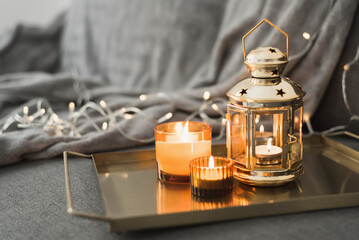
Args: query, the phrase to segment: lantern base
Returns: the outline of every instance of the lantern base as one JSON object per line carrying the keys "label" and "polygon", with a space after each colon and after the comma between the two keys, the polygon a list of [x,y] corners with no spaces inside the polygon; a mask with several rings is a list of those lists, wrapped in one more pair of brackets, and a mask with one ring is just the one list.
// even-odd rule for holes
{"label": "lantern base", "polygon": [[250,171],[242,166],[236,165],[234,167],[234,172],[233,174],[235,178],[245,184],[255,186],[261,187],[265,187],[280,186],[295,180],[298,177],[304,173],[303,167],[299,164],[296,168],[292,169],[273,171]]}

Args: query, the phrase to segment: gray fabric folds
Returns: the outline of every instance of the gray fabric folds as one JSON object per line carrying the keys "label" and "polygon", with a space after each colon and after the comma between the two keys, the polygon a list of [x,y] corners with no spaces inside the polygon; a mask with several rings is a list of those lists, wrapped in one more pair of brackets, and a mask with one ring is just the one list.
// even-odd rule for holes
{"label": "gray fabric folds", "polygon": [[[62,73],[48,74],[37,72],[28,72],[5,74],[0,77],[0,125],[15,113],[19,113],[25,104],[34,109],[38,98],[46,99],[61,116],[67,116],[68,102],[77,100],[84,92],[75,90],[74,83],[79,81],[86,86],[91,101],[106,100],[110,109],[118,109],[124,106],[136,106],[142,109],[148,118],[138,115],[130,120],[123,120],[118,125],[130,135],[143,138],[151,138],[157,122],[150,120],[159,118],[168,112],[174,112],[174,120],[182,120],[201,106],[203,91],[210,91],[212,97],[225,97],[225,93],[242,78],[247,76],[247,71],[243,63],[242,36],[263,18],[267,18],[290,35],[290,61],[285,74],[301,85],[307,93],[305,100],[305,111],[310,114],[314,113],[323,95],[343,49],[357,6],[358,2],[350,0],[324,1],[300,1],[280,0],[266,1],[256,0],[248,1],[230,0],[226,1],[210,0],[197,0],[193,1],[179,0],[111,0],[107,1],[87,0],[74,1],[67,16],[61,38],[61,57]],[[57,156],[65,150],[70,150],[88,153],[113,150],[138,145],[143,143],[130,140],[114,128],[100,133],[95,132],[88,122],[83,121],[80,127],[83,137],[79,138],[50,136],[40,129],[18,129],[14,127],[0,135],[0,144],[2,151],[0,158],[0,165],[12,163],[25,159],[43,159]],[[282,35],[265,24],[246,39],[247,51],[259,46],[273,46],[285,50],[285,40]],[[17,64],[17,59],[6,56],[17,56],[21,60],[20,50],[15,43],[6,47],[6,54],[0,51],[0,69],[1,73],[12,72],[4,67]],[[144,93],[154,95],[145,101],[139,101],[138,96]],[[34,42],[30,49],[44,51],[44,47]],[[303,31],[312,35],[309,40],[303,39]],[[100,125],[103,120],[96,115],[96,122]],[[79,76],[75,77],[72,73],[75,69],[79,71]],[[55,26],[61,33],[61,22]],[[38,71],[48,71],[40,65]],[[219,126],[213,123],[215,134]],[[155,94],[160,92],[164,93],[166,97]],[[25,68],[18,68],[23,71],[29,71]],[[42,65],[50,64],[46,60]]]}

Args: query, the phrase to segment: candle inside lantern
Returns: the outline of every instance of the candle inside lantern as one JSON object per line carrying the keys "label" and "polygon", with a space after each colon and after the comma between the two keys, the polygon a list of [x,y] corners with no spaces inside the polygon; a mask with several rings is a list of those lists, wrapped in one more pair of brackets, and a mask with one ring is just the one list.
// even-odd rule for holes
{"label": "candle inside lantern", "polygon": [[158,125],[155,129],[156,145],[156,157],[158,168],[158,178],[163,181],[170,182],[189,182],[189,163],[192,159],[203,156],[207,156],[211,154],[211,126],[207,124],[198,122],[171,122]]}
{"label": "candle inside lantern", "polygon": [[282,152],[282,148],[272,145],[272,138],[269,138],[267,142],[267,145],[262,145],[256,146],[255,150],[256,152],[257,157],[262,158],[272,158],[281,156]]}
{"label": "candle inside lantern", "polygon": [[201,197],[215,197],[223,195],[229,192],[233,189],[233,161],[227,158],[207,156],[194,159],[190,162],[191,186],[191,191],[194,196]]}

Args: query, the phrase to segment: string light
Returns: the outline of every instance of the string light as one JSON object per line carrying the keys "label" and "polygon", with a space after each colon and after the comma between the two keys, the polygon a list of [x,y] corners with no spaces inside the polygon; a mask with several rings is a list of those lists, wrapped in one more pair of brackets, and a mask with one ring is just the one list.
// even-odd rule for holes
{"label": "string light", "polygon": [[133,115],[129,114],[125,113],[127,114],[124,114],[124,118],[127,119],[132,119],[133,117]]}
{"label": "string light", "polygon": [[69,105],[69,111],[72,112],[74,111],[75,107],[75,103],[74,102],[70,102]]}
{"label": "string light", "polygon": [[100,106],[105,109],[107,106],[106,102],[103,100],[100,101]]}
{"label": "string light", "polygon": [[161,123],[162,123],[172,118],[173,114],[170,112],[164,115],[164,116],[157,120],[159,121],[156,122]]}
{"label": "string light", "polygon": [[24,106],[23,108],[23,112],[24,116],[27,116],[29,111],[28,106]]}
{"label": "string light", "polygon": [[210,96],[210,92],[209,91],[205,91],[203,95],[203,99],[207,101],[208,99],[209,101]]}
{"label": "string light", "polygon": [[311,36],[309,33],[305,32],[304,31],[303,36],[306,40],[309,40]]}
{"label": "string light", "polygon": [[143,101],[147,100],[147,95],[143,94],[139,96],[139,98],[142,102]]}
{"label": "string light", "polygon": [[[77,104],[85,103],[75,112],[76,105],[73,101],[69,103],[69,120],[62,119],[55,113],[45,99],[37,102],[37,109],[33,114],[29,116],[29,110],[28,106],[24,106],[22,115],[16,114],[7,119],[0,130],[0,134],[6,131],[12,124],[16,124],[18,128],[41,128],[51,135],[59,135],[81,137],[78,128],[78,120],[85,117],[97,132],[104,131],[112,127],[117,129],[125,138],[135,141],[147,143],[155,141],[153,137],[147,139],[141,138],[137,138],[129,135],[117,124],[123,119],[129,121],[137,114],[140,114],[154,123],[161,123],[169,120],[173,117],[173,113],[169,112],[157,119],[153,119],[137,107],[127,106],[113,111],[108,107],[106,102],[102,100],[97,104],[90,101],[91,93],[79,77],[78,70],[73,72],[74,86],[74,90],[78,95]],[[199,117],[201,121],[207,122],[211,124],[219,124],[220,127],[218,136],[213,139],[224,137],[227,122],[225,112],[219,107],[223,104],[227,105],[227,100],[223,98],[211,98],[211,93],[208,91],[203,91],[203,102],[196,111],[190,114],[186,119],[186,121]],[[321,29],[317,29],[319,30],[311,35],[307,32],[303,32],[303,38],[309,41],[305,48],[296,55],[291,57],[289,61],[302,57],[308,52]],[[344,100],[348,109],[352,115],[352,117],[359,118],[358,116],[353,116],[346,97],[345,90],[345,85],[346,73],[350,68],[352,64],[358,60],[359,54],[359,46],[354,60],[344,65],[344,70],[342,79]],[[164,98],[174,107],[174,101],[167,93],[159,92],[149,95],[143,94],[138,97],[140,101],[145,101],[152,97]],[[87,113],[88,109],[94,110],[104,118],[106,119],[100,128],[92,117]],[[310,121],[310,116],[306,113],[303,117],[308,127],[310,134],[318,134],[312,127]],[[218,115],[214,117],[208,115],[207,111],[209,108],[213,109]],[[344,128],[343,126],[338,126],[321,133],[325,133]],[[255,121],[258,123],[260,119],[256,117]],[[41,107],[45,104],[46,108]]]}

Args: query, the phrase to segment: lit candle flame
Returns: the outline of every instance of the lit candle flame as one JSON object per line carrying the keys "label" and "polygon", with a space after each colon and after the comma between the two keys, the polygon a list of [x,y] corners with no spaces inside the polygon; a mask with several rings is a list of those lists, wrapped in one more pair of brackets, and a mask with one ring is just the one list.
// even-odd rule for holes
{"label": "lit candle flame", "polygon": [[264,126],[262,124],[260,127],[260,134],[262,137],[264,130]]}
{"label": "lit candle flame", "polygon": [[187,121],[185,124],[185,125],[182,131],[183,131],[182,140],[185,142],[189,142],[189,131],[188,126],[189,122]]}
{"label": "lit candle flame", "polygon": [[272,143],[271,145],[272,139],[273,138],[269,138],[267,144],[267,149],[268,153],[270,153],[271,147]]}
{"label": "lit candle flame", "polygon": [[143,94],[139,96],[139,98],[141,101],[145,101],[147,99],[147,95],[145,94]]}
{"label": "lit candle flame", "polygon": [[214,161],[213,156],[210,156],[209,160],[209,164],[208,167],[210,168],[214,168]]}

